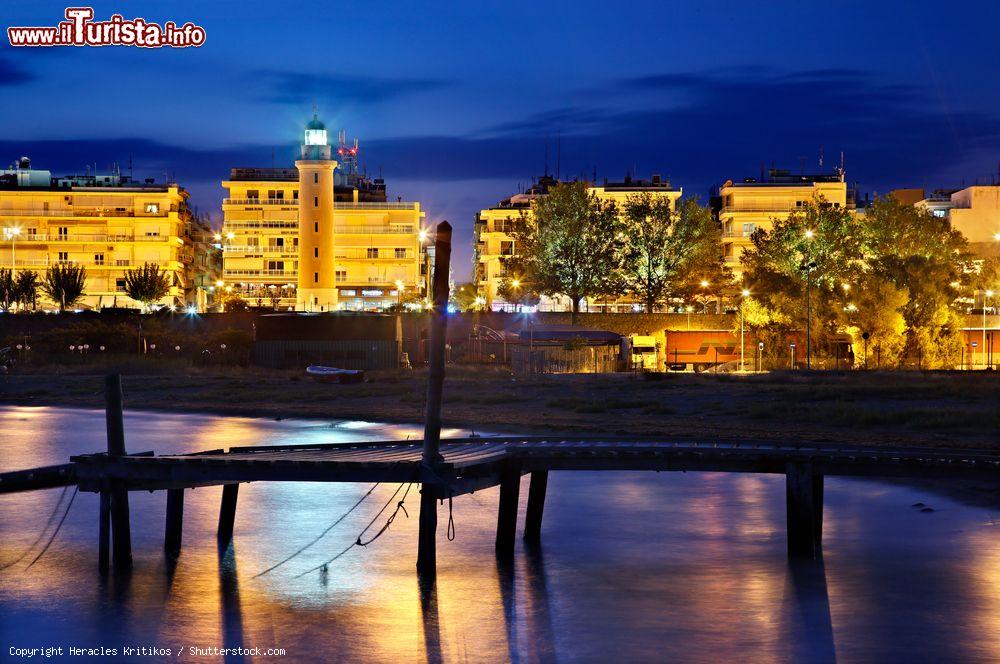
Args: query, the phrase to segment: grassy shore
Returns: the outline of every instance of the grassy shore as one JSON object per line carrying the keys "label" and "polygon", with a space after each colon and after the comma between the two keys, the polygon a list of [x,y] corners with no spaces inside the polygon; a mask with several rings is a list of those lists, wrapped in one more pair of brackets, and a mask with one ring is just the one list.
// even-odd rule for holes
{"label": "grassy shore", "polygon": [[[636,375],[560,375],[516,378],[507,371],[485,366],[449,366],[445,387],[444,424],[488,431],[533,434],[641,435],[702,440],[745,440],[749,438],[882,445],[896,444],[965,447],[1000,447],[1000,375],[982,372],[936,373],[778,373],[755,376],[674,374],[660,381],[647,381]],[[423,416],[426,374],[423,370],[372,372],[367,383],[350,385],[316,383],[300,372],[228,367],[196,368],[167,363],[112,367],[88,365],[42,369],[0,377],[0,404],[102,407],[102,373],[113,368],[125,369],[126,408],[263,416],[419,423]]]}

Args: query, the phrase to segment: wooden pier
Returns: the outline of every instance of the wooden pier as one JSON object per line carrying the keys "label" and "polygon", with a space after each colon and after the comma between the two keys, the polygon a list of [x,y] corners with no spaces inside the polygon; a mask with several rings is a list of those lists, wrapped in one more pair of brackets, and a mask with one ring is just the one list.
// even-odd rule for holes
{"label": "wooden pier", "polygon": [[422,486],[416,561],[420,576],[431,579],[435,576],[438,502],[499,485],[496,554],[503,561],[514,555],[521,479],[528,475],[529,486],[523,539],[530,544],[540,540],[549,474],[555,472],[592,471],[721,472],[781,474],[786,478],[788,556],[814,558],[821,555],[824,478],[828,476],[926,478],[1000,481],[1000,451],[989,450],[901,447],[895,448],[829,444],[812,445],[763,439],[735,443],[627,438],[506,437],[440,439],[450,228],[446,222],[438,227],[429,381],[424,440],[358,443],[236,447],[179,455],[127,454],[125,447],[120,376],[108,376],[106,386],[108,453],[74,456],[69,464],[0,474],[0,493],[69,485],[100,494],[99,569],[128,570],[132,564],[128,492],[133,491],[167,491],[164,548],[173,557],[181,551],[184,495],[188,488],[223,485],[218,528],[219,545],[226,548],[235,535],[239,485],[248,482],[319,482],[414,483]]}

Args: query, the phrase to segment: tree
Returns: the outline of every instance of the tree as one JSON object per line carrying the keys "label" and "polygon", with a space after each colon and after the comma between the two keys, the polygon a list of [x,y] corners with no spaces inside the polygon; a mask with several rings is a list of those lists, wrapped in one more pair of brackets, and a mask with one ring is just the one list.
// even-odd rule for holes
{"label": "tree", "polygon": [[71,264],[55,264],[48,268],[41,287],[43,292],[63,311],[67,308],[72,306],[80,299],[84,292],[86,280],[86,272],[85,267]]}
{"label": "tree", "polygon": [[671,200],[660,197],[655,197],[647,192],[627,197],[623,206],[622,227],[625,243],[623,252],[621,279],[626,290],[643,301],[647,313],[653,313],[655,306],[667,296],[671,283],[677,275],[684,257],[678,253],[679,243],[675,242],[675,216]]}
{"label": "tree", "polygon": [[0,308],[4,311],[9,311],[12,305],[18,301],[16,286],[11,270],[6,268],[0,268]]}
{"label": "tree", "polygon": [[161,272],[158,266],[152,263],[147,262],[139,267],[125,272],[125,292],[133,299],[141,303],[144,309],[148,309],[151,304],[159,300],[168,294],[170,289],[169,275],[165,272]]}
{"label": "tree", "polygon": [[453,293],[451,298],[456,308],[460,311],[468,311],[477,308],[477,293],[475,285],[471,283],[463,283],[457,285]]}
{"label": "tree", "polygon": [[573,324],[577,321],[581,301],[584,297],[615,294],[621,290],[616,278],[619,273],[622,241],[620,217],[614,204],[600,201],[582,181],[555,185],[547,195],[533,201],[532,217],[523,216],[515,222],[512,234],[518,254],[503,259],[512,284],[515,280],[531,291],[547,295],[566,295],[572,300]]}
{"label": "tree", "polygon": [[29,307],[36,309],[38,293],[41,284],[38,272],[30,270],[23,270],[17,274],[15,281],[15,288],[18,301],[25,310]]}

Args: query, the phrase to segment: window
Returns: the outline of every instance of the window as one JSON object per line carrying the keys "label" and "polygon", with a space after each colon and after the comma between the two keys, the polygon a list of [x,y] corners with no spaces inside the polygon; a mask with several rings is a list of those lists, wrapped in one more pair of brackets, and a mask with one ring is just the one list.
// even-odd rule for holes
{"label": "window", "polygon": [[159,204],[155,203],[145,203],[145,212],[148,214],[159,214]]}
{"label": "window", "polygon": [[396,247],[394,251],[395,258],[400,259],[406,258],[407,252],[405,248],[400,248]]}
{"label": "window", "polygon": [[293,200],[298,200],[299,196],[298,197],[298,192],[297,190],[292,192],[293,194]]}
{"label": "window", "polygon": [[314,258],[318,258],[319,256],[319,252],[318,247],[314,247]]}
{"label": "window", "polygon": [[318,283],[318,272],[314,272],[314,283]]}
{"label": "window", "polygon": [[58,227],[58,236],[60,240],[66,240],[68,237],[68,227]]}
{"label": "window", "polygon": [[247,246],[254,247],[259,246],[259,237],[254,236],[246,237],[246,242]]}
{"label": "window", "polygon": [[318,173],[315,173],[314,171],[314,184],[318,184]]}
{"label": "window", "polygon": [[269,246],[277,248],[281,248],[285,246],[284,243],[284,237],[275,237],[269,239]]}
{"label": "window", "polygon": [[284,200],[284,190],[268,190],[268,198],[276,200]]}
{"label": "window", "polygon": [[514,245],[513,241],[501,241],[500,246],[500,251],[501,255],[509,256],[514,254]]}
{"label": "window", "polygon": [[247,190],[247,191],[246,195],[247,199],[259,199],[259,191],[257,190]]}
{"label": "window", "polygon": [[314,196],[314,207],[318,207],[318,196]]}
{"label": "window", "polygon": [[353,289],[344,289],[339,292],[342,297],[354,297],[357,295],[357,291]]}
{"label": "window", "polygon": [[377,259],[379,256],[379,248],[373,248],[369,247],[367,250],[367,258],[372,259]]}
{"label": "window", "polygon": [[743,223],[743,237],[749,237],[756,229],[756,223]]}
{"label": "window", "polygon": [[346,270],[337,270],[335,273],[335,282],[347,282],[347,274]]}
{"label": "window", "polygon": [[126,281],[124,278],[116,279],[116,291],[120,292],[124,292],[126,287]]}
{"label": "window", "polygon": [[270,271],[284,271],[284,261],[268,261],[267,265],[268,265],[267,269]]}
{"label": "window", "polygon": [[68,262],[69,259],[68,252],[58,252],[58,261],[61,262]]}
{"label": "window", "polygon": [[314,232],[318,233],[319,227],[319,226],[318,222],[314,222]]}
{"label": "window", "polygon": [[104,253],[94,254],[94,261],[95,265],[102,266],[105,264],[105,257]]}

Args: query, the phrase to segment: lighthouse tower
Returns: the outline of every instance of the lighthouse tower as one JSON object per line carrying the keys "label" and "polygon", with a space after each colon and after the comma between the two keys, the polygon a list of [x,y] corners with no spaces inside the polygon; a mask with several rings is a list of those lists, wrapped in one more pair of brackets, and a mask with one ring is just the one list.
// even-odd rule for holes
{"label": "lighthouse tower", "polygon": [[313,119],[306,125],[300,159],[295,162],[299,177],[299,224],[297,309],[301,311],[318,312],[333,311],[337,310],[338,294],[335,281],[334,240],[334,172],[339,162],[332,159],[325,126],[314,113]]}

